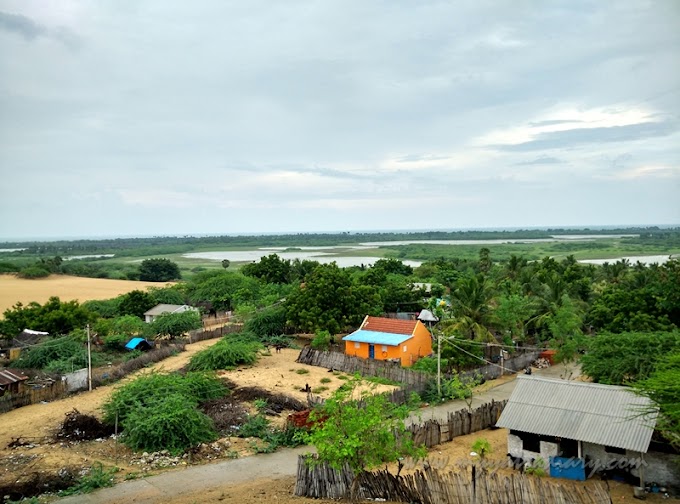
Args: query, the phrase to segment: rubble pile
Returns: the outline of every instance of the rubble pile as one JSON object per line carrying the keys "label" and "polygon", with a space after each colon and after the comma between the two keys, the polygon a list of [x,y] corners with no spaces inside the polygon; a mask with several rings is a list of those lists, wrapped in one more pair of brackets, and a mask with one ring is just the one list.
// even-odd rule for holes
{"label": "rubble pile", "polygon": [[300,411],[305,410],[307,406],[300,401],[292,397],[282,394],[273,393],[265,389],[258,387],[242,387],[236,389],[231,396],[242,401],[266,400],[267,404],[267,409],[274,413],[279,414],[285,410]]}
{"label": "rubble pile", "polygon": [[213,420],[216,429],[220,432],[226,434],[238,432],[240,426],[248,421],[248,411],[242,403],[230,396],[202,403],[201,408],[202,411]]}
{"label": "rubble pile", "polygon": [[67,413],[64,421],[56,436],[59,440],[81,441],[107,437],[113,433],[113,428],[105,425],[95,417],[91,415],[81,414],[77,409],[73,409],[71,412]]}
{"label": "rubble pile", "polygon": [[549,360],[545,358],[539,358],[531,365],[534,367],[538,369],[542,369],[549,368],[551,365]]}

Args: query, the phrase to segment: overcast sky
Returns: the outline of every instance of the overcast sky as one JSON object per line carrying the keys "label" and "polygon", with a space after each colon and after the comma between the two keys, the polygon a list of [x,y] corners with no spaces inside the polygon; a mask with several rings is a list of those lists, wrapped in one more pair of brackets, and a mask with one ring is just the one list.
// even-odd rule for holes
{"label": "overcast sky", "polygon": [[524,227],[536,226],[680,224],[680,1],[487,1],[323,0],[146,1],[0,0],[0,238],[361,230]]}

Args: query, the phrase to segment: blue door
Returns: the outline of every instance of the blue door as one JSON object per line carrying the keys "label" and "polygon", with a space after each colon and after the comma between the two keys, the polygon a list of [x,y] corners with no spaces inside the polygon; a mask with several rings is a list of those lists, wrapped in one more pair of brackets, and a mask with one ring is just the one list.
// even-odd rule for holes
{"label": "blue door", "polygon": [[375,357],[375,349],[374,345],[369,344],[369,359],[374,359]]}

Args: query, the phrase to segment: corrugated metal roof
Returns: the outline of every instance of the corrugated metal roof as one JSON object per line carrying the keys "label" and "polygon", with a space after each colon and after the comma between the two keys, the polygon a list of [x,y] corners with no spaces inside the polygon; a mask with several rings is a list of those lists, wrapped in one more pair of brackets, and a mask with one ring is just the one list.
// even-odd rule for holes
{"label": "corrugated metal roof", "polygon": [[182,308],[187,305],[160,304],[150,309],[143,314],[153,316],[160,315],[166,313],[175,313],[178,309]]}
{"label": "corrugated metal roof", "polygon": [[380,345],[397,346],[407,340],[412,338],[412,334],[398,334],[375,331],[371,331],[360,329],[342,338],[345,341],[359,342]]}
{"label": "corrugated metal roof", "polygon": [[418,320],[402,320],[368,316],[363,323],[360,329],[370,331],[397,334],[411,335],[414,333]]}
{"label": "corrugated metal roof", "polygon": [[25,376],[18,372],[12,371],[8,369],[3,369],[5,370],[0,370],[0,386],[2,386],[27,380],[29,377]]}
{"label": "corrugated metal roof", "polygon": [[554,436],[647,453],[656,420],[656,413],[642,415],[642,411],[649,411],[652,407],[651,401],[645,397],[638,396],[626,387],[571,381],[549,379],[525,375],[519,375],[514,389],[496,426],[536,434]]}

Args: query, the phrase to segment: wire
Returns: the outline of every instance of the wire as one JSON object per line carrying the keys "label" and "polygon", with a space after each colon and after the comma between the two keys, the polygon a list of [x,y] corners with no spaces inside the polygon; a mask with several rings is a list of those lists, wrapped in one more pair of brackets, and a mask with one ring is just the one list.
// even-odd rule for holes
{"label": "wire", "polygon": [[462,348],[454,344],[452,344],[453,347],[469,355],[486,363],[490,365],[493,365],[499,367],[505,371],[508,371],[515,374],[516,370],[511,369],[489,361],[483,358],[473,354]]}

